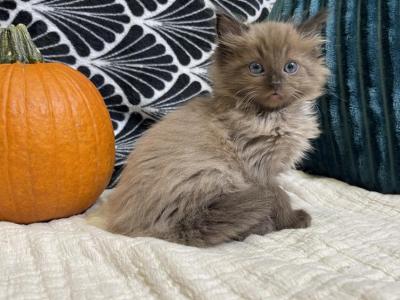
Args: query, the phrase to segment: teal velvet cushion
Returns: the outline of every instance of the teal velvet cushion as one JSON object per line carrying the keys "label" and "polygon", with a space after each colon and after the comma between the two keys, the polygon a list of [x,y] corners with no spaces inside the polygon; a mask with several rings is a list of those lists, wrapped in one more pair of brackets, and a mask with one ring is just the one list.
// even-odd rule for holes
{"label": "teal velvet cushion", "polygon": [[315,150],[303,164],[304,170],[316,174],[333,177],[364,188],[385,193],[400,193],[400,0],[322,0],[308,1],[278,0],[270,15],[272,19],[284,19],[292,18],[297,21],[314,14],[321,8],[327,6],[329,14],[326,30],[326,60],[332,74],[327,85],[327,94],[319,100],[318,105],[323,133],[315,143]]}

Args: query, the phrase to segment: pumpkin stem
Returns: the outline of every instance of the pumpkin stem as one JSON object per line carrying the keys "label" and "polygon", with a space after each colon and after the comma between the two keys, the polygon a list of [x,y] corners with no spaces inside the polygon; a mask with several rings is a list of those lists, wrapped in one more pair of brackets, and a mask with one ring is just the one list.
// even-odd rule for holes
{"label": "pumpkin stem", "polygon": [[43,58],[40,52],[36,47],[33,42],[31,37],[25,25],[21,24],[16,25],[18,26],[11,25],[7,28],[0,28],[0,64],[8,64],[18,62],[27,64],[38,63],[43,62]]}

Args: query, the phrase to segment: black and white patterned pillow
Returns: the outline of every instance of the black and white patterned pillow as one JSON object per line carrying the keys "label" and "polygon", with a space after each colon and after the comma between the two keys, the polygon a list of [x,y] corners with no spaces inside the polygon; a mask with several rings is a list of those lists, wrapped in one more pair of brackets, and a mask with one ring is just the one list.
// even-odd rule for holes
{"label": "black and white patterned pillow", "polygon": [[210,91],[206,70],[214,47],[215,33],[215,9],[220,8],[231,14],[249,22],[265,19],[275,0],[108,0],[0,0],[0,23],[1,27],[19,23],[25,23],[35,42],[47,61],[58,61],[68,64],[82,72],[92,80],[103,96],[110,112],[116,136],[116,164],[111,186],[115,184],[122,169],[125,159],[133,148],[136,139],[153,123],[162,116],[182,103],[197,95]]}

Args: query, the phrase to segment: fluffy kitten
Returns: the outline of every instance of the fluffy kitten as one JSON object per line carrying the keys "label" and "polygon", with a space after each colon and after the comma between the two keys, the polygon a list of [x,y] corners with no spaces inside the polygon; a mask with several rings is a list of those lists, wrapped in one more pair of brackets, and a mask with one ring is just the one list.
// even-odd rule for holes
{"label": "fluffy kitten", "polygon": [[225,16],[218,16],[217,31],[219,39],[212,76],[214,91],[212,97],[195,99],[168,115],[144,134],[136,144],[136,148],[130,156],[119,183],[108,202],[89,218],[89,222],[111,232],[133,237],[149,236],[183,244],[203,247],[233,240],[241,240],[251,234],[262,234],[285,228],[303,228],[310,225],[311,217],[303,210],[292,210],[288,196],[278,185],[276,179],[280,173],[294,167],[310,148],[310,140],[317,137],[319,133],[317,119],[314,113],[314,99],[321,95],[328,74],[320,50],[322,42],[319,32],[325,20],[325,14],[321,13],[298,26],[289,23],[269,22],[245,26]]}

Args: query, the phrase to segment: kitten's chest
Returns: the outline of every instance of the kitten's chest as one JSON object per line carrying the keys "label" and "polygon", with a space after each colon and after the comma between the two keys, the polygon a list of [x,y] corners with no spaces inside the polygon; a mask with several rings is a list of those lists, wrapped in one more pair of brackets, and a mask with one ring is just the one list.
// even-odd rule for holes
{"label": "kitten's chest", "polygon": [[302,117],[297,116],[297,119],[290,120],[280,115],[265,119],[249,120],[246,125],[238,132],[236,140],[236,147],[237,155],[247,176],[261,183],[267,182],[269,178],[295,166],[310,148],[310,141],[319,135],[318,125],[314,116]]}

